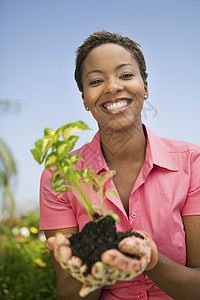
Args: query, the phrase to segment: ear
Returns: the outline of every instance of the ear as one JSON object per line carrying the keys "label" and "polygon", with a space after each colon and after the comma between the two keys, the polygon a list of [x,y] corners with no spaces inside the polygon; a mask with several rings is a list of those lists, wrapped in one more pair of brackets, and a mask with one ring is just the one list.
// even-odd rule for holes
{"label": "ear", "polygon": [[81,95],[84,102],[84,96],[82,92],[82,95]]}
{"label": "ear", "polygon": [[144,82],[144,86],[145,94],[149,95],[147,94],[149,94],[148,89],[148,82],[146,81]]}

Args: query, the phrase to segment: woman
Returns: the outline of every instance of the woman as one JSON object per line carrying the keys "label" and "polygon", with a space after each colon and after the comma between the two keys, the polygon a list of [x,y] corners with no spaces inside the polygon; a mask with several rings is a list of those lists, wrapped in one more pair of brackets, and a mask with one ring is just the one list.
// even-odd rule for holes
{"label": "woman", "polygon": [[[99,127],[99,131],[92,141],[77,151],[85,160],[80,167],[91,166],[98,173],[107,170],[116,170],[116,174],[106,187],[116,190],[121,200],[113,200],[111,196],[106,199],[105,205],[119,215],[121,221],[117,226],[117,230],[126,231],[132,228],[144,231],[151,249],[150,263],[146,267],[142,264],[140,271],[144,269],[144,272],[128,282],[120,281],[111,286],[106,286],[90,294],[84,299],[104,299],[108,300],[121,299],[149,299],[153,300],[178,299],[200,299],[200,178],[199,174],[200,162],[200,148],[189,143],[159,138],[141,122],[141,113],[144,101],[148,98],[148,87],[145,61],[138,44],[129,39],[116,34],[103,31],[95,33],[88,38],[78,50],[77,55],[75,77],[83,99],[86,110],[90,111],[97,122]],[[65,235],[78,232],[89,220],[74,194],[69,193],[61,194],[57,199],[51,189],[51,171],[44,170],[41,181],[41,227],[44,231],[48,240],[47,244],[50,250],[54,250],[53,258],[57,276],[57,285],[60,299],[83,299],[77,294],[82,284],[61,268],[58,262],[58,249],[62,246],[66,247],[61,249],[74,265],[81,266],[81,261],[71,257],[69,243]],[[131,258],[124,255],[116,250],[112,249],[102,254],[102,262],[126,271],[137,267]],[[130,238],[122,241],[121,250],[139,255],[140,259],[145,258],[145,253],[140,252],[140,242]]]}

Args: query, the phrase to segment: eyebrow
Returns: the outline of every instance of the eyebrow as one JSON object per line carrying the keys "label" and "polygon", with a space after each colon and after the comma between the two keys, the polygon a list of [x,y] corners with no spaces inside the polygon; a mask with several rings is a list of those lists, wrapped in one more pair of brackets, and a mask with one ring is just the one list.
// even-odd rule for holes
{"label": "eyebrow", "polygon": [[[98,73],[102,74],[103,72],[101,70],[97,69],[93,70],[92,70],[88,72],[86,76],[88,76],[90,74],[94,73]],[[127,63],[126,64],[122,64],[118,65],[115,69],[116,71],[120,69],[121,68],[125,67],[126,66],[133,66],[131,64]]]}

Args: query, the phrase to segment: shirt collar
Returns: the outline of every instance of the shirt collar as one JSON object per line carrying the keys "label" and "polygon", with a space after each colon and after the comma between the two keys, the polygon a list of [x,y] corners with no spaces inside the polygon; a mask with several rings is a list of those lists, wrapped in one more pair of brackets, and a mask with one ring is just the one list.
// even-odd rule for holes
{"label": "shirt collar", "polygon": [[91,167],[97,174],[101,171],[106,170],[104,171],[109,171],[109,169],[103,155],[101,147],[100,139],[100,135],[99,130],[95,135],[90,143],[86,144],[83,148],[83,153],[82,151],[79,153],[85,160],[87,167]]}
{"label": "shirt collar", "polygon": [[[143,124],[143,127],[146,132],[147,136],[147,144],[146,151],[145,162],[151,166],[156,165],[163,168],[174,171],[179,171],[175,164],[165,146],[162,142],[160,138],[155,135],[147,126]],[[87,144],[84,148],[84,153],[79,154],[84,157],[87,166],[91,167],[97,174],[102,170],[108,171],[109,169],[103,155],[101,147],[100,139],[100,135],[99,130],[95,135],[91,142]]]}
{"label": "shirt collar", "polygon": [[146,157],[145,161],[151,165],[153,164],[166,169],[174,171],[178,171],[178,169],[175,164],[167,149],[161,139],[162,138],[157,137],[148,127],[143,124],[145,131],[146,129],[147,138]]}

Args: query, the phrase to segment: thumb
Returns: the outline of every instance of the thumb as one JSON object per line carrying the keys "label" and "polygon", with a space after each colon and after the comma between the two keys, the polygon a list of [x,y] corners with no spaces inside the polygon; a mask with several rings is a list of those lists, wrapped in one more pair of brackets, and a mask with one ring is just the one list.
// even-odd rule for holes
{"label": "thumb", "polygon": [[158,261],[158,251],[157,247],[155,243],[145,231],[141,231],[147,238],[148,239],[151,250],[151,257],[150,261],[145,270],[146,271],[152,270],[156,265]]}
{"label": "thumb", "polygon": [[46,242],[46,247],[50,250],[52,250],[50,251],[54,250],[54,247],[55,237],[53,236],[49,238],[48,239]]}

